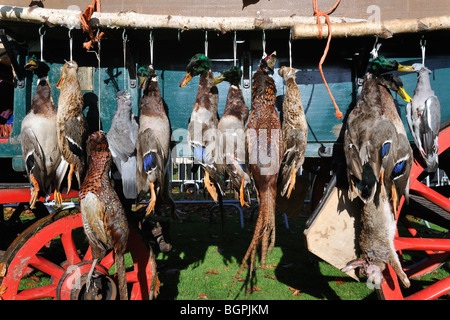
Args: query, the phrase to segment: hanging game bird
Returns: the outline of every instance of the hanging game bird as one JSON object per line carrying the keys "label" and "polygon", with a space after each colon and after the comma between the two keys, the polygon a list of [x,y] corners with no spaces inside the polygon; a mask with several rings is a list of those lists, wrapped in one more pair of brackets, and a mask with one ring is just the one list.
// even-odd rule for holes
{"label": "hanging game bird", "polygon": [[195,158],[204,169],[205,173],[204,184],[214,201],[218,202],[218,197],[224,194],[225,187],[221,178],[220,165],[216,165],[217,149],[216,141],[217,135],[218,117],[217,113],[218,107],[218,90],[213,84],[213,75],[210,70],[211,64],[210,60],[204,54],[196,54],[191,59],[187,67],[185,76],[180,83],[180,87],[185,87],[193,77],[200,75],[200,78],[196,98],[190,118],[188,128],[187,140],[192,149]]}
{"label": "hanging game bird", "polygon": [[38,198],[41,192],[47,199],[53,190],[56,203],[60,206],[62,202],[62,197],[60,191],[61,183],[68,167],[68,163],[62,159],[58,144],[58,140],[56,128],[56,109],[51,96],[51,88],[49,84],[48,77],[49,68],[47,64],[33,58],[24,66],[28,70],[33,70],[34,74],[38,77],[38,81],[36,89],[31,105],[31,109],[22,121],[20,137],[21,143],[22,153],[26,166],[27,174],[32,185],[30,202],[30,208],[33,209]]}
{"label": "hanging game bird", "polygon": [[414,64],[412,66],[417,73],[417,84],[412,98],[412,102],[408,103],[406,107],[406,116],[410,132],[421,155],[426,164],[425,168],[427,172],[433,172],[437,170],[438,166],[438,148],[439,150],[438,138],[440,127],[441,114],[440,113],[440,104],[431,87],[430,83],[429,74],[431,71],[422,64]]}
{"label": "hanging game bird", "polygon": [[69,61],[65,63],[61,72],[61,76],[56,86],[60,90],[60,94],[58,102],[57,119],[58,144],[64,159],[69,163],[70,170],[68,176],[68,189],[67,194],[71,190],[72,178],[74,171],[78,182],[78,186],[80,186],[84,178],[86,161],[85,148],[88,132],[88,127],[86,119],[82,111],[84,103],[82,93],[77,76],[78,64],[74,61]]}
{"label": "hanging game bird", "polygon": [[301,93],[295,81],[295,69],[283,66],[278,71],[279,75],[284,78],[286,85],[286,91],[283,103],[283,120],[282,125],[283,147],[282,149],[284,152],[281,164],[279,178],[281,190],[281,195],[289,198],[296,182],[296,175],[305,160],[305,153],[307,142],[308,127],[301,100]]}
{"label": "hanging game bird", "polygon": [[124,255],[128,241],[129,229],[124,209],[120,201],[118,196],[111,185],[110,176],[109,176],[112,159],[105,132],[98,131],[91,134],[87,142],[88,166],[86,177],[81,186],[80,191],[80,206],[84,230],[90,244],[92,252],[93,263],[86,283],[88,293],[91,288],[92,275],[97,261],[105,256],[107,250],[114,249],[116,268],[118,276],[120,300],[128,300],[127,285],[124,261]]}
{"label": "hanging game bird", "polygon": [[250,257],[249,276],[251,280],[257,248],[261,244],[261,267],[265,268],[267,253],[273,248],[275,240],[275,216],[277,189],[277,181],[282,155],[282,136],[280,120],[275,106],[276,96],[276,89],[274,80],[271,76],[276,60],[276,51],[271,54],[263,59],[253,77],[252,92],[252,105],[246,129],[247,131],[248,154],[250,170],[258,196],[259,212],[252,240],[244,257],[237,275],[238,275]]}
{"label": "hanging game bird", "polygon": [[224,170],[228,175],[235,189],[240,195],[240,200],[241,206],[249,206],[251,201],[248,189],[251,183],[248,166],[246,162],[247,157],[246,146],[245,124],[249,115],[249,110],[245,102],[240,85],[242,75],[242,71],[240,67],[235,66],[222,72],[221,74],[213,79],[215,85],[223,81],[228,81],[230,85],[227,96],[225,109],[218,123],[218,146],[217,150],[218,154],[218,162],[222,161]]}
{"label": "hanging game bird", "polygon": [[[412,153],[404,127],[396,109],[395,103],[389,89],[396,91],[406,101],[410,100],[409,96],[404,92],[400,78],[395,76],[382,74],[382,65],[377,68],[377,75],[370,72],[365,75],[362,90],[357,104],[348,116],[344,138],[344,149],[347,165],[347,172],[349,184],[349,199],[359,197],[363,202],[359,242],[362,253],[362,257],[348,263],[342,271],[347,272],[355,268],[361,267],[371,282],[380,283],[385,264],[389,263],[394,269],[405,287],[409,287],[409,280],[403,271],[393,244],[396,228],[397,208],[399,201],[399,194],[403,194],[407,201],[409,192],[409,175],[412,164]],[[395,63],[389,63],[386,68],[389,72]],[[375,64],[386,60],[373,60]]]}
{"label": "hanging game bird", "polygon": [[168,163],[170,154],[169,143],[170,145],[171,132],[169,120],[166,114],[160,92],[158,81],[158,76],[152,65],[147,68],[141,67],[138,71],[139,80],[144,92],[140,105],[139,130],[137,144],[137,166],[136,170],[137,182],[137,186],[140,198],[150,191],[151,197],[145,214],[151,213],[157,203],[157,198],[160,197],[163,202],[168,202],[172,209],[172,216],[175,216],[175,205],[170,195],[169,188],[169,180]]}
{"label": "hanging game bird", "polygon": [[136,199],[138,193],[137,189],[136,168],[136,147],[139,127],[132,110],[132,102],[130,98],[130,95],[125,89],[116,93],[117,106],[117,110],[112,120],[110,129],[107,134],[108,143],[112,156],[114,162],[121,176],[124,198],[131,199]]}

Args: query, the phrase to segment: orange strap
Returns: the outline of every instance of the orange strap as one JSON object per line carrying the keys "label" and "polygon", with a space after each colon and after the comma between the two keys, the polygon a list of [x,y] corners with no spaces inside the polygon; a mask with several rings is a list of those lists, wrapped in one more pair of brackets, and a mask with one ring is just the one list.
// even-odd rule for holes
{"label": "orange strap", "polygon": [[320,19],[321,15],[325,17],[328,28],[328,36],[327,43],[325,48],[324,53],[321,58],[318,66],[324,83],[330,96],[336,110],[336,118],[341,119],[343,115],[336,103],[334,98],[331,92],[324,76],[322,68],[322,65],[327,55],[329,48],[332,35],[331,24],[328,14],[335,10],[339,4],[341,0],[337,0],[336,4],[329,10],[323,12],[318,9],[317,0],[313,0],[313,4],[314,14],[317,18],[317,22],[319,31],[319,38],[322,39],[322,25]]}
{"label": "orange strap", "polygon": [[92,47],[93,43],[98,41],[104,34],[102,31],[96,38],[94,35],[94,30],[90,25],[90,21],[92,14],[96,11],[101,12],[100,0],[93,0],[91,4],[86,7],[85,11],[80,14],[80,19],[82,30],[89,33],[90,40],[86,42],[83,43],[83,47],[87,49],[88,50]]}

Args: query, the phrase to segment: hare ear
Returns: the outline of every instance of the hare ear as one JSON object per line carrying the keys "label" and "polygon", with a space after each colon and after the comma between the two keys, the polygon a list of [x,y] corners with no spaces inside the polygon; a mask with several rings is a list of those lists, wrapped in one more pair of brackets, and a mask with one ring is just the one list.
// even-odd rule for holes
{"label": "hare ear", "polygon": [[366,261],[364,259],[360,258],[361,259],[356,259],[349,262],[347,264],[345,267],[340,270],[343,272],[348,272],[352,270],[360,267],[364,267],[366,265]]}

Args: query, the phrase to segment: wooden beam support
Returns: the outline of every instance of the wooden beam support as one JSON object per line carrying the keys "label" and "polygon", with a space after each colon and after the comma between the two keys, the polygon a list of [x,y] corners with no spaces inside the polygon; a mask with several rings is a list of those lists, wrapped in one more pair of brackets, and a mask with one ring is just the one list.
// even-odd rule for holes
{"label": "wooden beam support", "polygon": [[[392,37],[396,34],[412,33],[416,33],[450,29],[450,16],[439,16],[435,17],[429,17],[418,19],[400,19],[388,20],[380,22],[369,22],[337,23],[331,24],[332,32],[332,37],[352,37],[373,36],[377,36],[381,38],[388,38]],[[296,24],[292,30],[293,39],[319,38],[319,33],[317,25],[305,24]],[[322,23],[322,35],[325,39],[328,35],[328,27],[326,23]]]}

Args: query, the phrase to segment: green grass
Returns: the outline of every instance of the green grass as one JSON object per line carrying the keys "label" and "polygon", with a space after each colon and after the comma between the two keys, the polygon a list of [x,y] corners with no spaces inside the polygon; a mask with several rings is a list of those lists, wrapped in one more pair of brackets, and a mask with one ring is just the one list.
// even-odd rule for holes
{"label": "green grass", "polygon": [[[267,262],[268,268],[255,270],[255,283],[251,285],[242,281],[236,281],[230,293],[230,287],[250,242],[256,217],[249,221],[249,211],[245,212],[246,217],[244,229],[240,227],[239,214],[233,209],[227,209],[223,235],[221,231],[220,216],[216,210],[211,223],[207,206],[192,205],[180,208],[186,213],[184,222],[170,222],[170,234],[173,247],[171,253],[157,253],[158,276],[161,282],[159,300],[226,300],[230,299],[247,300],[368,300],[378,299],[375,291],[367,287],[365,278],[361,276],[359,282],[309,252],[305,246],[303,232],[307,218],[299,218],[295,221],[289,220],[288,230],[281,215],[277,214],[276,246],[268,256]],[[450,262],[446,262],[440,269],[418,279],[411,279],[412,290],[423,288],[435,281],[450,276]],[[432,225],[434,230],[429,236],[438,237],[435,232],[442,233],[447,230]],[[405,254],[406,259],[420,258],[417,253]],[[421,222],[412,221],[419,228],[426,229]],[[246,278],[247,268],[241,274],[241,280]]]}
{"label": "green grass", "polygon": [[[182,221],[173,221],[163,216],[157,219],[170,221],[169,236],[174,249],[167,253],[156,252],[157,271],[161,286],[156,300],[345,300],[377,300],[376,292],[368,288],[364,277],[360,277],[360,282],[356,281],[308,251],[305,244],[303,233],[307,218],[301,217],[296,220],[289,219],[289,230],[285,224],[282,215],[277,213],[276,241],[274,250],[268,254],[267,267],[263,269],[257,268],[254,272],[255,282],[251,284],[244,281],[248,269],[244,269],[230,291],[231,285],[247,249],[252,237],[256,215],[250,219],[250,210],[244,210],[245,226],[241,229],[238,211],[233,208],[227,208],[222,232],[222,226],[219,211],[214,210],[211,222],[209,211],[210,205],[191,204],[178,207],[182,217]],[[448,260],[441,268],[419,279],[411,279],[412,289],[403,293],[414,292],[450,275],[450,263]],[[411,219],[412,224],[423,231],[425,237],[441,237],[447,231],[432,224],[432,229],[427,229],[421,221]],[[48,277],[41,277],[39,271],[24,279],[20,285],[23,289],[41,285],[50,281]],[[421,259],[420,254],[413,251],[404,253],[404,258],[411,261]],[[126,264],[131,265],[131,258],[127,256]],[[109,273],[115,273],[113,266]],[[259,257],[257,257],[257,267],[259,266]],[[401,235],[405,231],[400,229]],[[442,299],[449,299],[448,295]]]}

